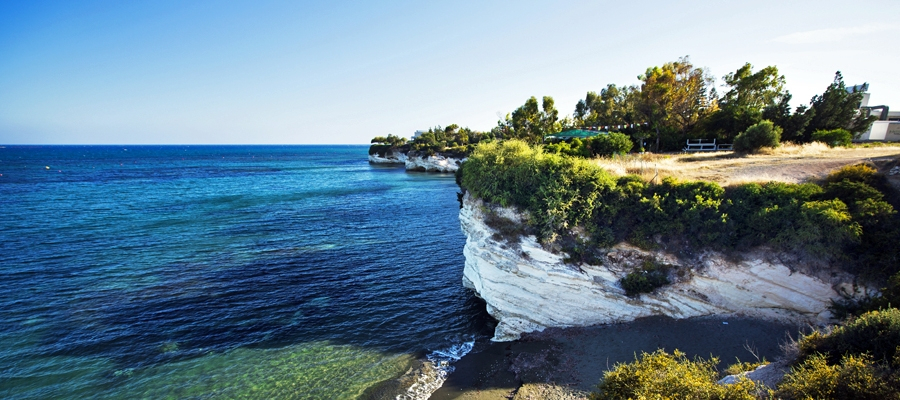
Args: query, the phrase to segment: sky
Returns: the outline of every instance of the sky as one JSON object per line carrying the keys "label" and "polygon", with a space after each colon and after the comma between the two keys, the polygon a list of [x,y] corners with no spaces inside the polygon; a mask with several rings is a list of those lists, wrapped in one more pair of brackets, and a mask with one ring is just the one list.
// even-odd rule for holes
{"label": "sky", "polygon": [[756,70],[774,64],[785,77],[795,107],[822,93],[840,69],[847,85],[870,83],[870,105],[883,104],[900,109],[900,52],[895,51],[900,33],[900,1],[629,1],[402,1],[356,2],[334,1],[0,1],[0,144],[367,144],[372,137],[393,134],[409,138],[416,130],[455,124],[486,131],[530,97],[553,96],[562,116],[570,113],[589,90],[598,92],[608,84],[633,85],[645,70],[688,55],[695,66],[707,68],[722,86],[721,77],[749,62]]}

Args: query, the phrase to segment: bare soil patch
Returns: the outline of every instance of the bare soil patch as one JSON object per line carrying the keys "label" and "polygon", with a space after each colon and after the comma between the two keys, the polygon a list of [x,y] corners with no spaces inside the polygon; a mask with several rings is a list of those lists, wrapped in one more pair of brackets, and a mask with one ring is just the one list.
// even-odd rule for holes
{"label": "bare soil patch", "polygon": [[863,162],[871,162],[882,167],[900,158],[900,146],[830,148],[818,142],[801,146],[789,144],[757,154],[743,155],[731,152],[692,153],[674,154],[647,154],[630,156],[619,158],[597,160],[598,164],[609,171],[619,175],[636,174],[649,181],[670,177],[685,180],[698,180],[713,181],[725,186],[751,182],[777,181],[791,183],[799,183],[819,180],[835,169],[847,165]]}

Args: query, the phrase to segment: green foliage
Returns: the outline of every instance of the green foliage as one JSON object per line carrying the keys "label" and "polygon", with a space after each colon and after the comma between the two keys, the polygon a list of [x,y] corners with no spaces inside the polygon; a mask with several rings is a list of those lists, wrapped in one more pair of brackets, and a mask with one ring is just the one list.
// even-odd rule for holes
{"label": "green foliage", "polygon": [[631,139],[626,135],[615,132],[611,132],[606,134],[601,134],[597,136],[583,140],[576,138],[566,141],[546,144],[544,147],[547,152],[557,154],[587,158],[602,156],[622,155],[630,151],[633,146]]}
{"label": "green foliage", "polygon": [[869,165],[858,164],[844,167],[825,177],[824,191],[818,198],[825,199],[837,199],[845,203],[853,220],[860,225],[862,233],[859,239],[861,245],[849,250],[847,256],[855,261],[855,271],[870,281],[883,282],[889,277],[900,272],[900,246],[895,245],[900,234],[900,219],[893,205],[887,194],[896,195],[887,183],[886,178]]}
{"label": "green foliage", "polygon": [[828,334],[816,332],[800,339],[800,347],[801,357],[808,357],[818,353],[822,354],[832,363],[836,363],[842,355],[850,354],[855,355],[868,354],[877,362],[890,364],[897,356],[897,348],[900,343],[900,310],[893,308],[871,311],[836,328]]}
{"label": "green foliage", "polygon": [[599,95],[594,92],[588,92],[585,98],[577,103],[574,114],[575,122],[582,126],[604,126],[630,124],[638,122],[639,117],[636,107],[639,100],[639,89],[635,86],[628,86],[618,87],[614,84],[609,84],[606,88],[602,89]]}
{"label": "green foliage", "polygon": [[559,112],[555,107],[555,103],[552,97],[548,96],[543,97],[540,107],[536,98],[532,96],[526,101],[524,105],[516,109],[511,115],[507,114],[504,120],[498,121],[498,125],[491,132],[498,138],[521,140],[531,144],[537,144],[542,142],[544,137],[562,131],[562,124],[559,119]]}
{"label": "green foliage", "polygon": [[600,135],[589,140],[590,151],[592,156],[603,156],[620,155],[628,152],[632,149],[633,144],[629,137],[623,134],[615,132],[611,132],[604,135]]}
{"label": "green foliage", "polygon": [[[698,126],[700,122],[716,109],[713,85],[714,79],[701,68],[694,67],[687,56],[673,62],[669,62],[660,67],[650,67],[638,78],[642,81],[637,108],[648,124],[656,133],[656,151],[659,151],[664,132],[668,137],[677,132],[680,138]],[[683,144],[684,140],[678,140]]]}
{"label": "green foliage", "polygon": [[869,165],[862,163],[843,167],[836,171],[829,174],[824,181],[827,183],[834,183],[846,180],[864,183],[873,186],[883,186],[884,178],[878,174],[876,169]]}
{"label": "green foliage", "polygon": [[681,182],[671,178],[664,178],[661,184],[647,186],[639,201],[640,205],[637,210],[640,223],[635,227],[637,236],[649,237],[660,233],[677,237],[685,236],[697,241],[697,244],[708,245],[717,241],[725,223],[725,216],[720,209],[723,199],[724,189],[716,183],[696,181]]}
{"label": "green foliage", "polygon": [[616,365],[614,369],[606,372],[598,387],[598,391],[591,394],[589,398],[594,400],[631,399],[755,399],[754,394],[757,388],[751,380],[742,378],[732,385],[717,385],[718,374],[714,366],[719,362],[716,358],[705,360],[701,358],[690,360],[681,352],[676,349],[672,355],[662,350],[658,350],[652,353],[643,353],[635,362]]}
{"label": "green foliage", "polygon": [[[851,272],[865,272],[877,281],[898,272],[900,253],[891,242],[900,236],[896,213],[881,191],[865,182],[883,186],[872,168],[855,166],[839,170],[827,178],[824,188],[815,184],[753,183],[726,188],[710,182],[683,182],[667,178],[658,184],[649,184],[634,175],[615,179],[587,160],[548,152],[519,141],[480,144],[459,171],[459,184],[487,202],[522,208],[530,214],[529,223],[542,243],[549,243],[560,239],[574,260],[586,261],[594,257],[584,246],[609,246],[622,239],[647,249],[663,244],[672,249],[693,249],[704,247],[727,251],[765,245],[779,251],[809,255],[829,261],[842,260]],[[577,240],[571,238],[574,227],[581,227],[591,237]],[[641,287],[644,275],[633,275],[628,282]]]}
{"label": "green foliage", "polygon": [[795,185],[778,182],[760,183],[751,183],[730,188],[728,199],[723,206],[723,212],[728,216],[726,224],[726,233],[723,237],[726,247],[745,248],[767,244],[774,244],[780,233],[790,231],[801,214],[801,205],[823,191],[820,186],[813,184],[805,184]]}
{"label": "green foliage", "polygon": [[668,278],[669,266],[655,262],[655,261],[648,260],[643,263],[641,267],[629,273],[619,281],[621,287],[626,291],[626,295],[631,296],[635,296],[641,293],[649,293],[658,288],[670,283]]}
{"label": "green foliage", "polygon": [[557,233],[585,222],[589,218],[602,187],[612,187],[615,181],[608,173],[583,159],[562,156],[543,152],[539,147],[532,147],[522,141],[512,140],[499,143],[487,143],[479,145],[462,166],[461,181],[463,187],[482,199],[505,206],[518,206],[530,212],[530,222],[541,239],[554,239]]}
{"label": "green foliage", "polygon": [[719,101],[720,109],[711,115],[707,124],[707,128],[715,133],[719,139],[732,140],[741,132],[745,131],[749,127],[762,121],[765,113],[780,115],[772,109],[778,107],[784,108],[788,106],[785,99],[790,99],[790,94],[784,91],[785,77],[779,74],[778,70],[774,65],[764,68],[754,73],[750,62],[746,64],[733,73],[725,74],[724,81],[730,89]]}
{"label": "green foliage", "polygon": [[735,151],[746,152],[754,152],[764,147],[776,147],[780,144],[780,140],[782,129],[781,127],[777,127],[770,121],[763,121],[751,126],[745,131],[739,134],[735,139],[733,145]]}
{"label": "green foliage", "polygon": [[736,375],[741,373],[754,371],[757,368],[769,364],[763,357],[763,360],[755,362],[741,362],[738,358],[737,363],[728,366],[724,371],[724,375]]}
{"label": "green foliage", "polygon": [[839,128],[840,129],[824,130],[818,130],[812,133],[810,140],[824,143],[831,147],[845,146],[844,147],[851,145],[853,136],[848,130]]}
{"label": "green foliage", "polygon": [[808,125],[805,138],[808,140],[813,132],[824,130],[845,129],[855,136],[867,131],[877,117],[858,112],[863,95],[859,92],[848,92],[840,72],[837,71],[833,82],[822,95],[816,95],[811,100],[811,107],[815,112]]}
{"label": "green foliage", "polygon": [[787,399],[900,399],[900,309],[891,308],[867,312],[826,334],[818,331],[802,337],[799,342],[801,363],[787,375],[776,393],[777,397]]}
{"label": "green foliage", "polygon": [[405,144],[408,141],[404,138],[390,134],[386,137],[378,136],[372,139],[371,142],[373,144],[382,144],[389,145],[395,147]]}
{"label": "green foliage", "polygon": [[375,137],[371,141],[372,144],[368,151],[369,155],[377,155],[384,157],[388,151],[396,150],[407,143],[407,139],[390,134],[386,137],[380,136]]}
{"label": "green foliage", "polygon": [[775,393],[776,398],[788,400],[799,399],[900,399],[900,387],[896,374],[892,374],[884,367],[874,362],[871,357],[866,354],[849,354],[840,358],[840,363],[830,363],[822,354],[815,354],[793,369],[787,374]]}
{"label": "green foliage", "polygon": [[439,126],[430,129],[426,132],[419,134],[409,145],[409,150],[427,155],[432,155],[440,153],[458,157],[465,157],[474,147],[478,143],[482,141],[489,141],[492,137],[491,133],[486,133],[474,131],[468,128],[461,128],[455,123],[443,128]]}

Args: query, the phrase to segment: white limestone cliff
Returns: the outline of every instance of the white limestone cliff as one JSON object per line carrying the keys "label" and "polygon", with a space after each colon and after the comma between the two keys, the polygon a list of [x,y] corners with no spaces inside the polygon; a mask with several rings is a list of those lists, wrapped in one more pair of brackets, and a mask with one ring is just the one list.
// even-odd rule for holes
{"label": "white limestone cliff", "polygon": [[436,172],[455,172],[464,159],[459,159],[442,155],[423,156],[417,155],[407,157],[406,163],[406,170]]}
{"label": "white limestone cliff", "polygon": [[[796,271],[760,251],[736,261],[714,252],[703,253],[688,265],[670,254],[642,250],[624,243],[611,248],[601,265],[570,265],[563,262],[563,256],[545,250],[533,236],[520,238],[518,243],[506,243],[484,221],[488,205],[466,193],[460,213],[461,228],[467,237],[464,249],[465,261],[463,283],[487,302],[487,310],[498,322],[493,341],[516,340],[522,333],[542,330],[547,327],[570,327],[629,321],[646,316],[659,315],[681,318],[709,315],[738,315],[771,319],[825,323],[832,317],[828,309],[831,299],[841,298],[841,293],[859,293],[851,275],[837,271],[824,271],[816,277]],[[651,293],[633,297],[626,296],[618,281],[644,260],[650,259],[676,266],[672,278],[673,282]],[[515,210],[495,208],[493,212],[514,221],[522,218]]]}
{"label": "white limestone cliff", "polygon": [[392,150],[387,152],[382,156],[378,154],[370,154],[368,157],[369,163],[376,164],[394,164],[405,165],[405,169],[411,171],[440,172],[446,172],[453,173],[457,170],[464,159],[460,159],[439,154],[430,156],[418,155],[414,153],[407,153]]}
{"label": "white limestone cliff", "polygon": [[375,164],[406,164],[408,159],[407,154],[399,151],[389,151],[384,154],[384,157],[377,154],[369,154],[369,162]]}

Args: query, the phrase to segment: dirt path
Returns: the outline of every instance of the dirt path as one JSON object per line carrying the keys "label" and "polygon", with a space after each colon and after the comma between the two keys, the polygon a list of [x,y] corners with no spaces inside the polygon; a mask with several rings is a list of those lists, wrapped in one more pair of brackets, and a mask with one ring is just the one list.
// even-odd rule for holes
{"label": "dirt path", "polygon": [[687,180],[707,180],[729,185],[750,182],[776,181],[797,183],[820,179],[835,169],[843,166],[866,161],[887,165],[900,159],[900,147],[844,148],[829,149],[823,145],[787,146],[761,154],[742,156],[729,152],[703,153],[664,155],[647,155],[615,160],[601,160],[597,163],[614,173],[621,174],[638,174],[649,180],[655,177],[659,179],[669,176]]}

